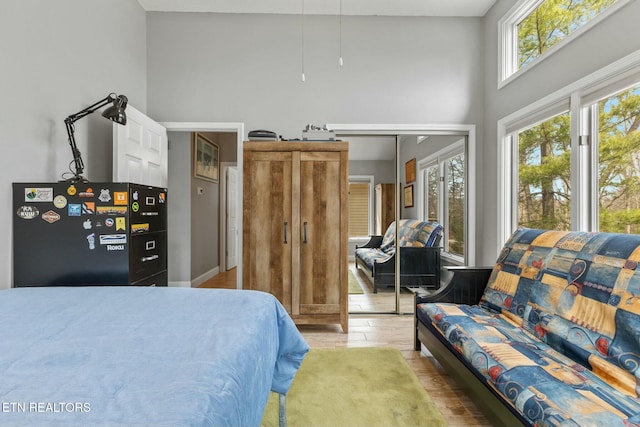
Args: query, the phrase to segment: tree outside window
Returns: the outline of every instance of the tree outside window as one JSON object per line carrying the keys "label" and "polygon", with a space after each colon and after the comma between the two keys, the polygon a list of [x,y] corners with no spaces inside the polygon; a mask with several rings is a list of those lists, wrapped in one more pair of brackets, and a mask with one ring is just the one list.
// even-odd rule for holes
{"label": "tree outside window", "polygon": [[545,0],[517,25],[518,43],[518,68],[523,68],[537,57],[566,38],[615,3],[618,0]]}
{"label": "tree outside window", "polygon": [[622,92],[603,100],[598,103],[598,177],[599,227],[600,231],[640,234],[640,85],[636,87]]}
{"label": "tree outside window", "polygon": [[446,176],[447,194],[448,214],[447,231],[446,235],[448,242],[448,252],[455,255],[465,256],[465,189],[465,155],[462,153],[450,158],[446,162]]}
{"label": "tree outside window", "polygon": [[519,156],[518,175],[518,224],[526,227],[548,229],[569,230],[571,226],[570,203],[571,199],[570,114],[566,113],[554,117],[526,130],[518,132],[518,152]]}

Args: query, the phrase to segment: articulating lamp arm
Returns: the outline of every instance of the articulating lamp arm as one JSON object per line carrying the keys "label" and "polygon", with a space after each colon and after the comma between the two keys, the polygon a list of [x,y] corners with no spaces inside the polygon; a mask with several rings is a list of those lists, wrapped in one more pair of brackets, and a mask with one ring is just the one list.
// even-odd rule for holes
{"label": "articulating lamp arm", "polygon": [[98,109],[110,103],[112,103],[119,97],[114,93],[112,93],[103,99],[77,113],[70,115],[65,119],[65,123],[68,136],[68,140],[71,147],[75,169],[74,177],[76,181],[83,180],[82,174],[84,171],[84,164],[79,150],[76,143],[74,135],[74,123],[78,120],[94,112]]}

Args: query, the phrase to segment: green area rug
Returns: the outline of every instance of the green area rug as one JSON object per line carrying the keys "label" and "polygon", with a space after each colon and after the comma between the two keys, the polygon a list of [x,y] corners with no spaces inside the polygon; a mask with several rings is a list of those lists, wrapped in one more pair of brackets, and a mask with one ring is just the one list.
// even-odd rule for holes
{"label": "green area rug", "polygon": [[353,272],[349,269],[348,272],[348,293],[351,294],[363,294],[364,292],[359,283]]}
{"label": "green area rug", "polygon": [[[312,349],[306,356],[294,380],[286,399],[287,427],[359,427],[422,426],[435,427],[448,425],[443,417],[399,351],[392,348],[346,348],[342,349]],[[278,395],[271,392],[262,424],[267,427],[278,427]]]}

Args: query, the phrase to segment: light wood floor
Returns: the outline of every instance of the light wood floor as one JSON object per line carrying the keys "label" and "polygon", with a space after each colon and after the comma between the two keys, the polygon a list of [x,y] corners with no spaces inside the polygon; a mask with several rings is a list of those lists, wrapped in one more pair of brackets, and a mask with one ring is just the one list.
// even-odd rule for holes
{"label": "light wood floor", "polygon": [[[399,349],[415,373],[426,390],[447,420],[451,427],[460,427],[487,426],[491,425],[458,383],[452,379],[426,350],[419,352],[413,351],[414,315],[380,314],[367,314],[349,313],[349,334],[343,334],[339,325],[299,325],[299,329],[311,348],[356,347],[391,347]],[[199,287],[236,289],[236,269],[220,274],[204,283]],[[380,300],[371,304],[394,307],[393,292],[382,292],[370,297]],[[388,298],[391,302],[382,302],[382,298]],[[360,297],[361,303],[365,304],[365,297]],[[350,294],[350,309],[352,303]]]}

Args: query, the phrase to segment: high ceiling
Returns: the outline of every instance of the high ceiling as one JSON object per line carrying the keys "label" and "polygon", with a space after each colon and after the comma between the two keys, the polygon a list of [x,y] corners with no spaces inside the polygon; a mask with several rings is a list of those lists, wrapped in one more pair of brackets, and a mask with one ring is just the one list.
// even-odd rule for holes
{"label": "high ceiling", "polygon": [[284,14],[300,14],[304,4],[304,13],[310,15],[340,15],[340,5],[342,1],[342,15],[380,16],[442,16],[471,17],[484,16],[496,0],[137,0],[146,11],[187,12],[245,13]]}

